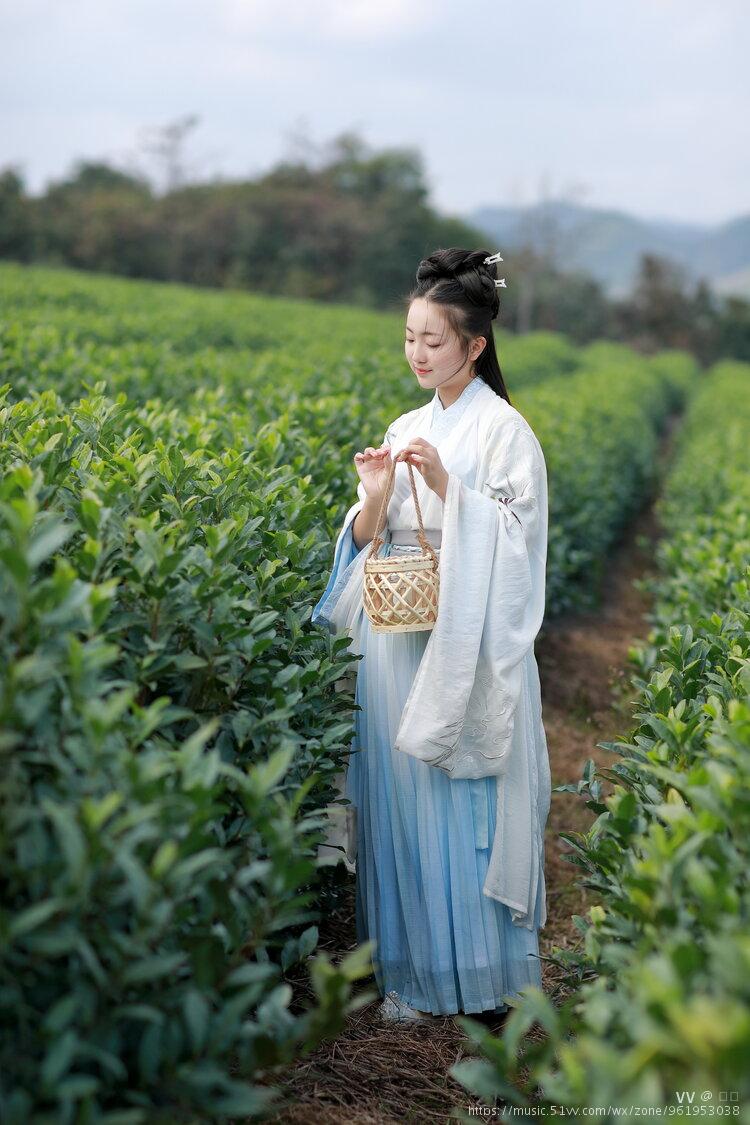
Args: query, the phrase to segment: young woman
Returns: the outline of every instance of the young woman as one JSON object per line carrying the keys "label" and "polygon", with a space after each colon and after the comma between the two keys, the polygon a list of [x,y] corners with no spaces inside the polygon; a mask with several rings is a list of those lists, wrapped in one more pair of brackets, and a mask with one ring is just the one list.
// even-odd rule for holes
{"label": "young woman", "polygon": [[[421,388],[435,391],[427,405],[401,415],[388,428],[383,445],[355,453],[359,499],[348,511],[336,543],[332,573],[311,619],[348,634],[357,653],[355,733],[346,773],[345,794],[351,802],[346,853],[356,858],[356,921],[358,941],[376,940],[373,959],[383,1018],[402,1019],[508,1010],[504,998],[531,983],[541,987],[538,930],[545,924],[544,831],[550,803],[550,775],[533,643],[543,620],[547,535],[547,479],[543,452],[529,424],[510,403],[497,358],[492,327],[499,310],[495,261],[500,257],[481,250],[444,249],[421,261],[407,304],[405,356]],[[412,463],[424,527],[439,559],[440,590],[437,622],[431,631],[373,632],[362,605],[363,572],[392,458],[397,461],[381,555],[419,552],[416,514],[406,461]]]}

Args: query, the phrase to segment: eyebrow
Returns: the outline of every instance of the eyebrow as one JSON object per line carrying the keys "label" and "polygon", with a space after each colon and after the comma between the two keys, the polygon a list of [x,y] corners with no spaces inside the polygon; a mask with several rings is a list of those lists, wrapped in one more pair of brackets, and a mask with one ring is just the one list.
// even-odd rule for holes
{"label": "eyebrow", "polygon": [[[433,331],[428,331],[422,334],[427,336],[431,336],[440,335],[440,333]],[[413,329],[407,324],[405,329],[413,334],[420,334]]]}

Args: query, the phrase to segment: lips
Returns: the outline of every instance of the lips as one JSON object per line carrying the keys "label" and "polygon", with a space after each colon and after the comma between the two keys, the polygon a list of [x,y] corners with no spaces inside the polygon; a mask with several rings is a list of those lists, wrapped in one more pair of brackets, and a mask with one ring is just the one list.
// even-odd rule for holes
{"label": "lips", "polygon": [[425,374],[430,373],[430,369],[425,369],[415,368],[416,372],[419,374]]}

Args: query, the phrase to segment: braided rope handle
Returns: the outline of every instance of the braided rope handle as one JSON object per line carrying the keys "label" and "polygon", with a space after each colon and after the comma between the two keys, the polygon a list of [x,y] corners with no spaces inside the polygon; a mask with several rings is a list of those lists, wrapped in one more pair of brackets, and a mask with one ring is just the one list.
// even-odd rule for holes
{"label": "braided rope handle", "polygon": [[[382,494],[376,527],[376,532],[373,538],[367,560],[372,559],[385,540],[380,536],[381,524],[384,531],[387,519],[386,512],[395,475],[396,459],[391,457],[390,471]],[[422,516],[416,490],[414,474],[412,463],[407,460],[411,490],[415,506],[418,524],[417,537],[424,553],[431,555],[437,567],[438,563],[437,556],[424,531]]]}

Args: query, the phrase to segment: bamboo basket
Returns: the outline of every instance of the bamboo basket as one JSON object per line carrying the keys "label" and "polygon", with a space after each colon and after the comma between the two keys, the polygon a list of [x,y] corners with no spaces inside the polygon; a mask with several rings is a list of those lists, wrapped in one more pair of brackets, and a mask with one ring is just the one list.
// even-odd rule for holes
{"label": "bamboo basket", "polygon": [[383,558],[377,557],[377,550],[386,541],[379,533],[385,529],[387,507],[394,479],[396,463],[395,458],[391,463],[388,480],[382,498],[374,537],[364,567],[363,605],[373,632],[399,632],[429,630],[433,628],[437,618],[439,596],[439,560],[425,533],[415,485],[413,466],[407,463],[418,524],[417,538],[422,548],[420,553],[393,555]]}

